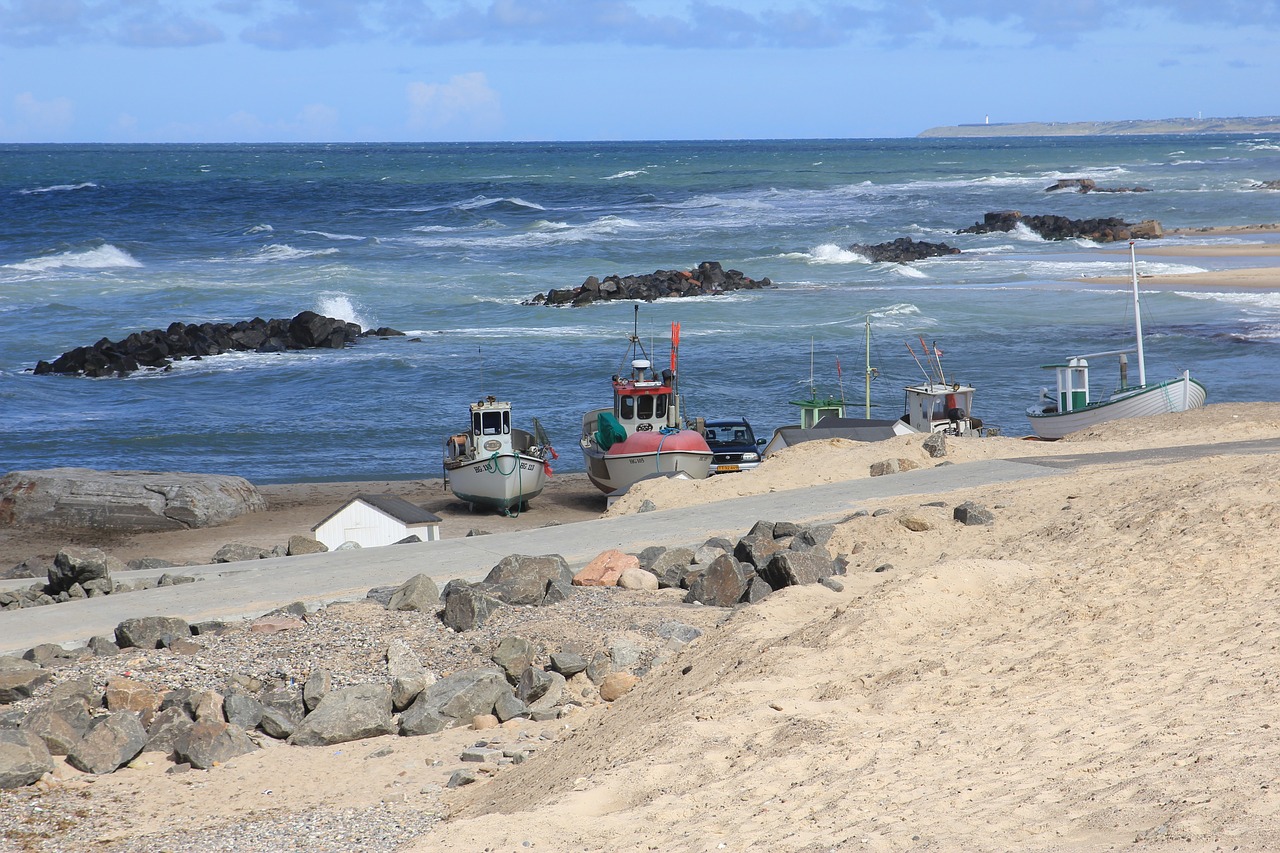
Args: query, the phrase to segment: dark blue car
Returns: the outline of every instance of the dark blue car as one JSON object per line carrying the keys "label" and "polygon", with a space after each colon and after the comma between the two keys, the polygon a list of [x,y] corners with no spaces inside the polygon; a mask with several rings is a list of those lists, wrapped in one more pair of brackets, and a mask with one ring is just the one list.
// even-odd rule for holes
{"label": "dark blue car", "polygon": [[743,418],[708,420],[705,425],[705,438],[713,454],[711,469],[712,474],[735,472],[753,469],[759,465],[761,446],[765,444],[765,438],[757,439],[748,421]]}

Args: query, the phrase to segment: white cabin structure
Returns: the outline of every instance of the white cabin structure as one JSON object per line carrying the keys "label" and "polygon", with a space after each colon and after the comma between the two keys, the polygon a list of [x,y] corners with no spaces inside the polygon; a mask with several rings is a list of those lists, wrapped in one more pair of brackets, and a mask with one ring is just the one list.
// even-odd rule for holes
{"label": "white cabin structure", "polygon": [[332,551],[347,542],[354,542],[363,548],[391,545],[415,534],[421,541],[435,541],[440,539],[440,517],[400,497],[386,494],[359,494],[312,528],[314,538]]}

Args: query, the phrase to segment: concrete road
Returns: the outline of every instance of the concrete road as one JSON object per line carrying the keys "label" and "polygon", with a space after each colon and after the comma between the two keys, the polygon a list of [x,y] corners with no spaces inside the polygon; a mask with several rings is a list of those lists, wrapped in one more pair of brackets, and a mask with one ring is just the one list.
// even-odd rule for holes
{"label": "concrete road", "polygon": [[313,605],[364,598],[371,588],[396,585],[421,572],[442,584],[453,578],[480,580],[507,554],[560,554],[576,569],[607,548],[636,553],[649,545],[693,545],[714,536],[738,539],[759,519],[812,523],[835,522],[860,509],[874,510],[879,499],[915,494],[933,496],[969,487],[1062,474],[1061,468],[1018,461],[985,461],[944,466],[876,478],[854,480],[710,503],[696,508],[661,511],[486,536],[170,570],[200,578],[194,583],[33,608],[0,612],[0,654],[21,652],[43,642],[73,647],[96,635],[113,635],[115,626],[124,619],[151,615],[178,616],[190,622],[253,617],[298,600]]}

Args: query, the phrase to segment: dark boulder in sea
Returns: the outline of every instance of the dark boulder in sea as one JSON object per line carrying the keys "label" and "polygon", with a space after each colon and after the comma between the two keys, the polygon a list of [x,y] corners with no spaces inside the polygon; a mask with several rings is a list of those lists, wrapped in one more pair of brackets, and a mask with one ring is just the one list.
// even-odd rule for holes
{"label": "dark boulder in sea", "polygon": [[1138,239],[1159,239],[1164,233],[1161,224],[1156,220],[1145,220],[1135,225],[1118,218],[1098,218],[1077,220],[1055,215],[1034,215],[1024,216],[1020,211],[1007,210],[985,213],[983,221],[956,232],[979,234],[994,232],[1009,232],[1021,224],[1046,240],[1061,240],[1081,238],[1100,243],[1105,243]]}
{"label": "dark boulder in sea", "polygon": [[921,241],[916,241],[911,238],[904,237],[888,242],[872,245],[862,244],[852,244],[848,249],[868,258],[873,262],[906,263],[927,258],[956,254],[960,254],[961,250],[944,243],[932,243]]}
{"label": "dark boulder in sea", "polygon": [[1083,178],[1065,178],[1060,179],[1050,186],[1046,187],[1045,192],[1053,192],[1066,189],[1075,191],[1082,194],[1091,193],[1134,193],[1151,192],[1149,188],[1139,186],[1129,187],[1099,187],[1093,179]]}
{"label": "dark boulder in sea", "polygon": [[715,295],[735,290],[773,287],[770,278],[753,279],[736,270],[724,270],[719,262],[705,261],[692,270],[658,270],[651,274],[623,276],[611,275],[601,279],[591,275],[577,288],[554,289],[525,301],[524,305],[578,306],[601,300],[635,300],[652,301],[662,298]]}
{"label": "dark boulder in sea", "polygon": [[33,371],[38,376],[52,373],[93,377],[123,376],[140,369],[168,369],[174,361],[189,358],[201,358],[234,351],[267,353],[314,348],[340,349],[362,337],[387,337],[404,334],[387,327],[364,332],[359,325],[305,310],[291,319],[263,320],[259,318],[233,323],[170,324],[167,329],[135,332],[116,342],[104,338],[89,346],[78,347],[64,353],[52,362],[39,361]]}

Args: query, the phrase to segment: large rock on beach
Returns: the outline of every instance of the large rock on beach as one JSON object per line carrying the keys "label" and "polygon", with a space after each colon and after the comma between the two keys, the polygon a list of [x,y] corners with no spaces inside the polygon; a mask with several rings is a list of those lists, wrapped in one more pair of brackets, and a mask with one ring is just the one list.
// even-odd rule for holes
{"label": "large rock on beach", "polygon": [[123,376],[140,369],[168,369],[174,361],[190,358],[202,358],[235,351],[264,353],[313,348],[340,349],[365,336],[390,337],[404,334],[393,329],[383,328],[366,332],[357,324],[305,311],[290,319],[263,320],[259,318],[233,323],[170,324],[166,329],[135,332],[115,342],[104,338],[93,344],[67,351],[52,362],[39,361],[33,371],[38,376],[52,373],[92,377]]}
{"label": "large rock on beach", "polygon": [[544,294],[538,294],[523,305],[578,306],[597,301],[615,299],[652,301],[662,298],[715,295],[742,289],[757,289],[774,286],[769,278],[753,279],[736,270],[724,270],[719,262],[705,261],[692,270],[657,270],[651,274],[622,276],[610,275],[602,279],[592,275],[576,288],[553,289]]}
{"label": "large rock on beach", "polygon": [[0,526],[25,524],[72,530],[167,531],[209,527],[221,524],[241,515],[266,509],[265,499],[249,481],[237,476],[165,472],[129,471],[102,471],[80,468],[14,471],[0,478]]}
{"label": "large rock on beach", "polygon": [[28,732],[10,729],[0,731],[0,789],[12,789],[27,786],[39,780],[45,773],[53,770],[55,765],[53,758],[41,739],[35,735]]}

